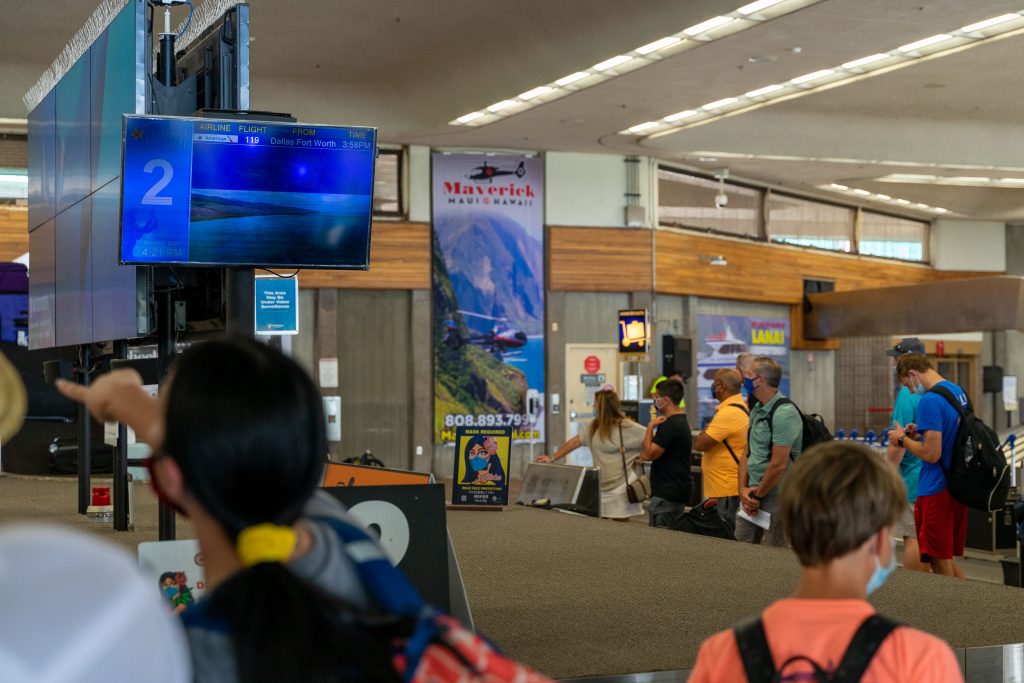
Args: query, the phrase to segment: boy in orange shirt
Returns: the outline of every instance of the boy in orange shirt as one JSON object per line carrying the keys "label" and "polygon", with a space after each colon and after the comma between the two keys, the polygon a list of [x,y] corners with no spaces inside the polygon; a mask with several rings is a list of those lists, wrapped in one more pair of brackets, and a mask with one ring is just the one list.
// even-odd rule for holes
{"label": "boy in orange shirt", "polygon": [[714,636],[703,643],[688,683],[768,682],[778,672],[778,681],[830,680],[840,668],[851,676],[843,679],[883,683],[900,681],[963,682],[955,655],[943,640],[878,616],[865,597],[881,585],[895,566],[895,541],[892,530],[904,506],[906,492],[899,476],[868,448],[847,442],[836,441],[814,447],[800,456],[790,472],[781,494],[781,515],[788,539],[802,566],[795,595],[772,603],[761,616]]}

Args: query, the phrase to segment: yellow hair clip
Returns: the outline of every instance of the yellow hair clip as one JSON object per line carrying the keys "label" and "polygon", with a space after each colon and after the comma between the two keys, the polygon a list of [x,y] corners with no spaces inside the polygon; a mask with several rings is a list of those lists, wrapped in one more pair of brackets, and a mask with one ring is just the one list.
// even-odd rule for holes
{"label": "yellow hair clip", "polygon": [[245,528],[238,536],[236,547],[238,555],[243,566],[248,567],[265,562],[284,562],[291,556],[296,544],[296,533],[291,527],[264,523]]}

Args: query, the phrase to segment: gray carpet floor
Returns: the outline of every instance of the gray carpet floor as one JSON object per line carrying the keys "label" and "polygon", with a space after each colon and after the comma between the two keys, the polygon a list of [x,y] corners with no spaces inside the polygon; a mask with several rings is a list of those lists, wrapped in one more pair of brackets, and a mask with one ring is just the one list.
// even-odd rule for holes
{"label": "gray carpet floor", "polygon": [[[503,513],[449,512],[449,525],[477,626],[515,657],[558,679],[622,673],[692,669],[700,641],[793,592],[799,567],[791,551],[757,547],[630,524],[572,516],[554,511],[513,508]],[[1024,589],[922,574],[899,569],[871,600],[880,612],[946,639],[954,648],[1024,642]]]}
{"label": "gray carpet floor", "polygon": [[[702,639],[761,609],[794,589],[798,565],[790,551],[756,547],[651,528],[640,522],[625,524],[515,506],[503,512],[448,511],[448,523],[477,627],[512,656],[556,678],[690,669]],[[1024,589],[897,570],[872,601],[881,612],[946,639],[954,648],[1024,642]],[[137,515],[135,532],[115,532],[75,513],[77,489],[74,480],[0,476],[0,523],[31,521],[71,524],[134,548],[141,541],[156,540],[156,501],[146,484],[135,484]],[[178,538],[193,537],[188,521],[178,518]]]}

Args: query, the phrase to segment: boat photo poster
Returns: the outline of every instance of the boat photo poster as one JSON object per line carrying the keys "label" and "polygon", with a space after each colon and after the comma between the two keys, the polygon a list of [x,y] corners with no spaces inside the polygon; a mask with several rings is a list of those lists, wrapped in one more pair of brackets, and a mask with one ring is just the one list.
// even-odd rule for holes
{"label": "boat photo poster", "polygon": [[734,368],[737,356],[743,352],[773,358],[782,366],[783,376],[780,388],[783,394],[788,396],[790,392],[789,363],[790,338],[789,319],[756,318],[740,316],[697,315],[697,402],[686,401],[692,406],[696,402],[697,426],[701,429],[705,428],[714,415],[718,401],[713,397],[711,388],[716,371],[723,368]]}
{"label": "boat photo poster", "polygon": [[432,197],[433,203],[432,268],[434,375],[434,433],[436,443],[454,444],[458,427],[479,428],[511,427],[514,441],[544,441],[544,190],[543,160],[538,156],[435,153],[432,158]]}

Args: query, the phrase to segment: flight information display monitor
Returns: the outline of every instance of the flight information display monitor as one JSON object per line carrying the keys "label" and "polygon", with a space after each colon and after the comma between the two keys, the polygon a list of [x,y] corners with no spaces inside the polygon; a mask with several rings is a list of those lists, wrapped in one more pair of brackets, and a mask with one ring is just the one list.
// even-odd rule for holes
{"label": "flight information display monitor", "polygon": [[240,120],[125,115],[120,244],[121,264],[368,269],[377,130],[373,128],[271,123]]}

